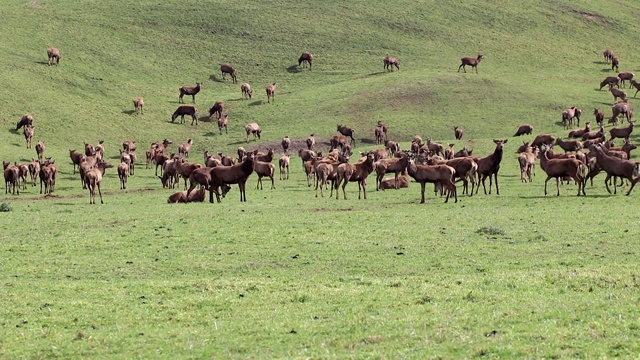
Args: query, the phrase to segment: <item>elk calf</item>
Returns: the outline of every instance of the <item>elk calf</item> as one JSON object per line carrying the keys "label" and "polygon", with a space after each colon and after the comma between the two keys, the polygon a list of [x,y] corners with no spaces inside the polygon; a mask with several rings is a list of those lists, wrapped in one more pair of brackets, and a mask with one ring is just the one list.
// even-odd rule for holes
{"label": "elk calf", "polygon": [[483,59],[483,55],[479,54],[477,58],[465,57],[461,58],[461,64],[459,65],[458,72],[459,72],[462,68],[466,74],[466,67],[467,65],[472,67],[472,73],[474,68],[478,74],[477,66]]}

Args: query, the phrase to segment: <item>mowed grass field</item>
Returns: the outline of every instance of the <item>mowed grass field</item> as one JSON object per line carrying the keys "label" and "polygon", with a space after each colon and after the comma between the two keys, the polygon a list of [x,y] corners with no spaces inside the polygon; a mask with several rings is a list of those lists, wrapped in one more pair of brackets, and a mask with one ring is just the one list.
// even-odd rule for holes
{"label": "mowed grass field", "polygon": [[[561,110],[574,105],[584,109],[582,125],[596,106],[610,114],[611,94],[597,90],[600,80],[613,73],[601,57],[604,48],[612,48],[621,60],[620,70],[640,72],[640,60],[633,40],[639,37],[640,5],[630,1],[607,4],[595,1],[546,1],[445,3],[432,1],[415,2],[173,1],[12,1],[3,3],[0,51],[1,160],[26,163],[36,156],[14,126],[24,113],[34,114],[37,140],[44,140],[60,171],[55,194],[43,198],[37,186],[1,199],[12,211],[0,213],[0,299],[0,358],[475,358],[634,358],[640,351],[638,190],[628,196],[607,194],[601,173],[586,190],[587,197],[576,197],[576,185],[564,185],[558,198],[551,180],[549,196],[544,197],[544,174],[538,165],[533,183],[521,184],[515,150],[528,137],[511,138],[519,124],[531,123],[537,134],[567,135],[559,123]],[[284,135],[299,141],[313,132],[322,143],[335,133],[336,124],[346,124],[357,129],[357,152],[376,148],[372,132],[378,119],[390,125],[390,137],[406,148],[415,134],[484,155],[493,152],[493,139],[508,139],[499,178],[500,194],[465,196],[448,204],[428,190],[426,204],[419,204],[419,185],[413,182],[408,190],[376,192],[372,176],[365,201],[356,199],[357,184],[346,186],[348,199],[320,198],[308,187],[297,156],[292,157],[291,179],[276,182],[276,190],[255,190],[256,175],[249,177],[246,203],[239,203],[237,187],[219,204],[166,204],[170,193],[141,159],[126,191],[120,190],[115,169],[108,169],[102,187],[105,204],[91,205],[67,152],[104,139],[107,159],[117,165],[122,140],[131,139],[138,142],[139,159],[152,142],[172,139],[171,151],[191,137],[195,142],[189,160],[201,162],[203,150],[233,154],[239,146],[275,150]],[[216,123],[202,121],[196,126],[169,122],[178,102],[178,87],[205,83],[195,102],[203,121],[215,100],[225,102],[229,116],[229,134],[219,135]],[[456,72],[461,56],[485,55],[477,74]],[[261,140],[245,144],[244,124],[257,121],[263,128]],[[238,69],[238,85],[221,78],[218,64],[229,62]],[[382,57],[395,54],[401,61],[401,71],[383,72]],[[46,48],[57,46],[63,55],[59,66],[47,66]],[[304,50],[315,54],[313,70],[298,68],[297,59]],[[267,105],[264,87],[277,81],[276,102]],[[240,83],[252,83],[254,98],[241,100]],[[133,98],[145,97],[144,115],[133,115]],[[466,130],[462,141],[452,140],[456,124]]]}

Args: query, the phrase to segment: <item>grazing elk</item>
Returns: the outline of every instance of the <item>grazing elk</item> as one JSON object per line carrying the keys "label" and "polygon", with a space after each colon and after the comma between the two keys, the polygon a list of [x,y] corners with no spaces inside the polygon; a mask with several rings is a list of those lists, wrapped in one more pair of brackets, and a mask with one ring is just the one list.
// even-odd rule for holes
{"label": "grazing elk", "polygon": [[248,83],[243,83],[241,86],[241,92],[244,100],[245,99],[251,99],[252,97],[252,93],[253,91],[250,84]]}
{"label": "grazing elk", "polygon": [[634,99],[635,98],[637,94],[640,90],[640,83],[635,80],[636,79],[631,79],[630,82],[630,87],[637,89],[634,95]]}
{"label": "grazing elk", "polygon": [[351,143],[352,143],[354,147],[356,145],[356,141],[355,136],[356,132],[355,129],[348,127],[344,125],[338,124],[337,127],[337,131],[344,136],[348,137],[351,139]]}
{"label": "grazing elk", "polygon": [[24,127],[24,136],[26,141],[26,145],[28,149],[32,147],[32,140],[34,136],[35,132],[35,126],[33,125],[28,125]]}
{"label": "grazing elk", "polygon": [[461,64],[459,65],[458,72],[459,72],[462,68],[466,74],[466,66],[471,66],[472,68],[472,73],[474,68],[478,74],[477,65],[483,60],[484,56],[480,54],[475,58],[469,57],[465,57],[461,58]]}
{"label": "grazing elk", "polygon": [[257,141],[257,139],[260,139],[262,129],[260,127],[257,123],[250,123],[246,125],[245,126],[246,138],[246,142],[249,143],[249,135],[253,133],[253,139]]}
{"label": "grazing elk", "polygon": [[184,116],[187,115],[192,117],[192,125],[193,125],[195,121],[196,126],[198,124],[197,111],[196,107],[192,105],[181,105],[176,109],[171,118],[171,120],[172,124],[179,115],[181,118],[181,123],[184,123]]}
{"label": "grazing elk", "polygon": [[305,52],[299,57],[298,62],[298,66],[302,65],[304,69],[306,62],[309,66],[310,70],[312,70],[313,54],[309,52]]}
{"label": "grazing elk", "polygon": [[392,56],[387,56],[383,58],[384,69],[388,71],[393,71],[393,67],[395,66],[398,71],[399,69],[399,61],[396,57]]}
{"label": "grazing elk", "polygon": [[461,140],[464,134],[464,129],[458,126],[455,126],[454,129],[454,135],[456,140]]}
{"label": "grazing elk", "polygon": [[608,85],[611,86],[619,86],[620,82],[621,81],[619,77],[615,76],[609,76],[605,78],[600,84],[599,90],[602,90],[603,87]]}
{"label": "grazing elk", "polygon": [[614,98],[614,103],[616,102],[617,98],[620,98],[621,101],[624,101],[626,99],[627,95],[625,91],[619,89],[612,86],[610,86],[610,91]]}
{"label": "grazing elk", "polygon": [[22,116],[20,121],[18,122],[16,126],[16,130],[18,130],[22,127],[25,126],[33,126],[34,117],[30,114],[26,114]]}
{"label": "grazing elk", "polygon": [[275,93],[277,85],[277,83],[275,82],[266,87],[266,93],[268,101],[268,103],[275,99]]}
{"label": "grazing elk", "polygon": [[196,86],[183,86],[179,88],[180,95],[179,96],[179,103],[184,103],[183,96],[186,95],[191,95],[192,97],[192,102],[195,103],[195,96],[199,93],[200,89],[201,91],[202,83],[197,81]]}
{"label": "grazing elk", "polygon": [[232,79],[232,83],[237,83],[237,73],[236,69],[232,66],[228,64],[220,64],[220,69],[223,80],[225,80],[225,75],[228,74],[230,75]]}
{"label": "grazing elk", "polygon": [[514,135],[514,137],[525,135],[530,135],[532,134],[534,129],[532,125],[527,124],[523,124],[522,126],[521,124]]}
{"label": "grazing elk", "polygon": [[218,119],[217,123],[219,128],[220,134],[221,136],[224,128],[225,134],[228,134],[228,114],[224,114]]}
{"label": "grazing elk", "polygon": [[215,114],[217,114],[217,118],[219,119],[222,117],[222,113],[224,109],[224,103],[221,101],[216,101],[213,106],[209,109],[209,115],[210,119]]}
{"label": "grazing elk", "polygon": [[[618,177],[626,179],[632,184],[626,195],[628,196],[634,188],[636,183],[640,180],[640,163],[613,157],[606,154],[601,147],[596,145],[593,148],[599,166],[607,173],[607,177],[605,179],[605,184],[607,191],[611,194],[609,187],[609,181],[611,177]],[[614,194],[617,194],[617,182],[614,180]]]}
{"label": "grazing elk", "polygon": [[[496,147],[493,153],[477,160],[478,168],[477,172],[482,183],[485,194],[487,194],[485,184],[485,179],[488,177],[490,181],[489,195],[491,193],[492,181],[492,175],[495,179],[496,185],[496,194],[499,195],[498,178],[498,174],[503,154],[504,145],[509,141],[505,139],[503,140],[493,140],[496,145]],[[479,185],[476,189],[476,195],[479,189]]]}
{"label": "grazing elk", "polygon": [[53,47],[49,48],[48,48],[47,52],[48,60],[48,66],[52,65],[54,59],[56,61],[56,65],[59,65],[59,62],[61,58],[60,51],[59,49]]}
{"label": "grazing elk", "polygon": [[138,113],[142,114],[143,113],[144,99],[141,97],[137,97],[133,100],[134,108],[134,113],[138,114]]}

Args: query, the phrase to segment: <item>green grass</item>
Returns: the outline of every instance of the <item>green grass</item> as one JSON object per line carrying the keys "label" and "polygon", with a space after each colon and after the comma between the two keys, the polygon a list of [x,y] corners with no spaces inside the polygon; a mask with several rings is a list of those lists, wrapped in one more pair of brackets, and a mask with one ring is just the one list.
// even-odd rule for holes
{"label": "green grass", "polygon": [[[609,111],[611,94],[594,90],[609,73],[600,52],[610,46],[621,58],[621,71],[640,71],[633,65],[640,61],[631,40],[640,36],[640,5],[625,0],[614,6],[594,1],[560,2],[548,1],[444,3],[440,2],[324,2],[140,1],[130,4],[107,0],[82,2],[62,1],[10,1],[4,4],[0,30],[10,41],[1,42],[0,115],[5,126],[0,147],[1,160],[25,162],[36,156],[34,150],[25,148],[22,132],[10,131],[25,112],[36,118],[36,139],[45,141],[61,172],[55,195],[43,198],[36,187],[1,200],[0,285],[0,358],[477,358],[601,358],[638,356],[640,324],[635,216],[639,194],[608,196],[601,174],[579,199],[574,185],[562,186],[560,197],[543,196],[543,173],[539,166],[533,183],[521,184],[514,151],[522,140],[510,137],[521,123],[532,123],[537,133],[567,134],[558,123],[562,109],[577,104],[590,120],[593,106]],[[240,203],[236,187],[221,204],[167,205],[170,190],[163,190],[152,169],[139,165],[126,191],[121,191],[114,171],[108,170],[103,186],[105,205],[91,205],[69,160],[67,151],[104,138],[108,159],[117,163],[119,145],[126,139],[137,140],[140,155],[151,142],[169,138],[178,144],[194,138],[191,160],[200,161],[203,150],[231,153],[239,146],[250,148],[276,146],[284,135],[300,140],[313,132],[326,141],[340,122],[356,128],[359,150],[373,148],[373,129],[377,120],[388,122],[391,137],[406,147],[414,135],[472,148],[481,156],[493,151],[492,139],[509,138],[500,175],[500,195],[461,196],[457,205],[427,193],[427,204],[420,205],[417,183],[406,190],[375,192],[371,177],[366,200],[356,200],[356,184],[347,186],[348,199],[316,198],[305,182],[298,157],[292,159],[292,179],[276,182],[277,190],[255,190],[256,175],[249,178],[246,203]],[[227,104],[231,133],[220,136],[214,123],[172,124],[168,120],[178,104],[178,87],[205,82],[196,102],[202,116],[217,99]],[[455,72],[461,56],[486,55],[477,74]],[[263,138],[245,145],[244,124],[255,121],[263,126]],[[239,84],[221,80],[217,65],[226,61],[237,67]],[[315,53],[314,71],[297,69],[296,60],[304,50]],[[401,59],[401,71],[382,72],[382,58],[389,54]],[[46,47],[61,48],[61,66],[46,66]],[[250,82],[255,90],[253,100],[240,100],[240,83]],[[276,103],[267,105],[264,86],[277,81]],[[145,114],[132,115],[134,97],[145,97]],[[465,127],[464,141],[453,141],[454,125]]]}

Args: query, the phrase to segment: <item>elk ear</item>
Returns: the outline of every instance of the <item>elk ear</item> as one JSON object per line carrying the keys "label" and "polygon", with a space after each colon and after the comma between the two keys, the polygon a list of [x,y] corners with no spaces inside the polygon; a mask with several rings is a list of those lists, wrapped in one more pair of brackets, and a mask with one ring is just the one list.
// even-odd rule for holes
{"label": "elk ear", "polygon": [[508,139],[506,139],[502,141],[504,142],[502,143],[506,144],[508,141]]}

